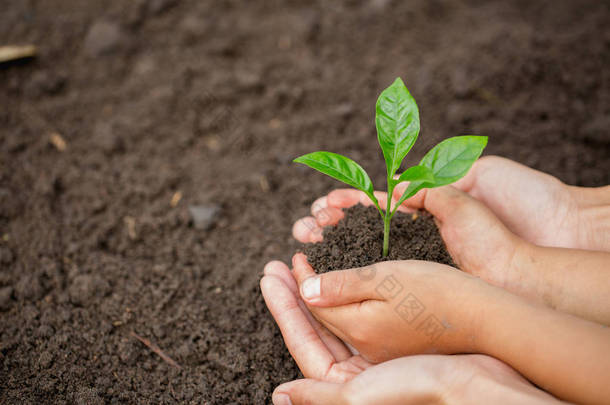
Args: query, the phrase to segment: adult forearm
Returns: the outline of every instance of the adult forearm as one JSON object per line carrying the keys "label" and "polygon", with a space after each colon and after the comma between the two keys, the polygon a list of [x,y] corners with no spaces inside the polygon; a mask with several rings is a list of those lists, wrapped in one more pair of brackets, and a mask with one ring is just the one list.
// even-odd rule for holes
{"label": "adult forearm", "polygon": [[496,293],[489,301],[481,317],[482,323],[479,343],[481,351],[506,362],[535,384],[562,399],[582,403],[602,403],[610,397],[610,343],[610,330],[606,327],[532,303],[507,293]]}

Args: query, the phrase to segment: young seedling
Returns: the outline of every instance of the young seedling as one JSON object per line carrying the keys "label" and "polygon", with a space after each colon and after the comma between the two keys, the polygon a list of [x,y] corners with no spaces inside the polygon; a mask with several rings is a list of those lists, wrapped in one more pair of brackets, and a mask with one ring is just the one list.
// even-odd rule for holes
{"label": "young seedling", "polygon": [[[372,182],[364,169],[354,161],[344,156],[335,153],[320,151],[307,154],[297,158],[293,161],[304,164],[364,192],[372,201],[380,213],[384,224],[383,257],[387,257],[389,250],[389,242],[390,222],[398,207],[407,199],[413,196],[421,189],[438,187],[450,184],[463,177],[478,158],[487,144],[487,136],[457,136],[446,139],[435,146],[424,156],[418,165],[408,168],[400,176],[395,176],[403,161],[417,139],[420,128],[419,113],[415,101],[401,79],[397,78],[394,83],[382,92],[376,103],[376,124],[378,140],[382,150],[387,169],[387,205],[384,212],[375,196]],[[391,204],[393,191],[397,184],[406,181],[410,182],[407,188],[393,208]]]}

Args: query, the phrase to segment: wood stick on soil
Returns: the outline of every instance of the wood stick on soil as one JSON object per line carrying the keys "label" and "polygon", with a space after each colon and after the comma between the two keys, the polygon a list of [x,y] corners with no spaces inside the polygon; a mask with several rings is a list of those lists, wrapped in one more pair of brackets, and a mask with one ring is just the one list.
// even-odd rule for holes
{"label": "wood stick on soil", "polygon": [[130,334],[141,342],[145,345],[151,350],[159,356],[166,362],[172,366],[181,369],[181,366],[177,363],[171,358],[162,351],[157,345],[153,343],[149,340],[140,336],[131,330]]}
{"label": "wood stick on soil", "polygon": [[19,46],[12,45],[14,46],[0,46],[0,63],[7,62],[27,58],[31,58],[35,56],[37,52],[37,48],[33,45]]}

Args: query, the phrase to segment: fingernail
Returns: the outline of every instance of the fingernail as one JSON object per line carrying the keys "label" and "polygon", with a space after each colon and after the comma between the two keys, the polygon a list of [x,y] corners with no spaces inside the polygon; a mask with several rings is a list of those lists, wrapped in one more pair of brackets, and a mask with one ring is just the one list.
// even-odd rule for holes
{"label": "fingernail", "polygon": [[310,300],[314,299],[319,297],[321,293],[321,280],[319,276],[316,276],[305,279],[302,285],[302,294],[305,299]]}
{"label": "fingernail", "polygon": [[292,405],[292,402],[289,396],[285,394],[275,394],[273,398],[273,404],[276,405]]}

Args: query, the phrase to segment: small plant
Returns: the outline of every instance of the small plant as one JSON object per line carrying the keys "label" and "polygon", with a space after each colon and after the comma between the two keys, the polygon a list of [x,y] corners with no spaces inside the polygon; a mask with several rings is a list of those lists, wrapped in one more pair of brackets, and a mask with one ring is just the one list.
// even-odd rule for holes
{"label": "small plant", "polygon": [[[436,145],[424,156],[418,165],[409,168],[397,177],[395,176],[402,162],[416,141],[420,129],[419,112],[415,101],[401,79],[397,78],[394,83],[382,92],[376,103],[376,116],[375,120],[378,138],[387,167],[387,205],[384,212],[375,196],[373,185],[366,171],[353,160],[335,153],[320,151],[307,154],[297,158],[293,161],[304,164],[364,192],[373,201],[383,220],[384,226],[383,257],[387,256],[389,249],[389,240],[390,222],[397,209],[406,199],[411,197],[424,188],[432,188],[450,184],[463,177],[478,158],[487,144],[487,136],[458,136],[449,138]],[[391,204],[393,191],[397,184],[407,181],[411,182],[392,210]]]}

